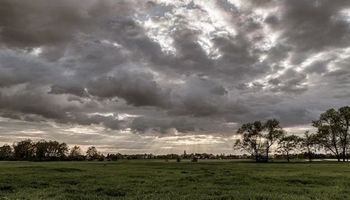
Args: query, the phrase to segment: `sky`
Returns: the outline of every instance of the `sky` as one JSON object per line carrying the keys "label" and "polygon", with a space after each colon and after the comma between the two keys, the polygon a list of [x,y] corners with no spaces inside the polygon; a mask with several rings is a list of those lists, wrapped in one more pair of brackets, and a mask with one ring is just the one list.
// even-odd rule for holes
{"label": "sky", "polygon": [[237,128],[243,123],[274,118],[278,119],[289,134],[300,134],[313,127],[309,124],[325,110],[350,105],[350,0],[344,0],[164,0],[62,0],[58,1],[38,0],[0,0],[0,144],[9,144],[27,138],[34,140],[56,140],[85,148],[91,145],[106,153],[151,153],[160,154],[189,152],[234,153],[233,148]]}

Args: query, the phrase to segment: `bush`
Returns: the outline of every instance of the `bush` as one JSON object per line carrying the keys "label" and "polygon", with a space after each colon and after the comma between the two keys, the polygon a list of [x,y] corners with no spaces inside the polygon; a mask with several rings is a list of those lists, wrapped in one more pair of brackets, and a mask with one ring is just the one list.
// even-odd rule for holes
{"label": "bush", "polygon": [[198,158],[197,157],[193,157],[191,160],[191,162],[198,162]]}

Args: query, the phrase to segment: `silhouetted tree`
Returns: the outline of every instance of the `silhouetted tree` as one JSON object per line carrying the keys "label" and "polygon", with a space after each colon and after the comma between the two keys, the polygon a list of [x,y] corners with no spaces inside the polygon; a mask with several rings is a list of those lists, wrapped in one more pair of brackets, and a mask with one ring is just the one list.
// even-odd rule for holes
{"label": "silhouetted tree", "polygon": [[64,160],[66,157],[68,150],[68,145],[65,143],[60,143],[56,141],[50,141],[40,140],[37,142],[32,142],[32,141],[28,139],[29,140],[25,140],[15,143],[13,146],[13,159],[18,160],[34,160],[32,159],[44,161],[45,160]]}
{"label": "silhouetted tree", "polygon": [[195,156],[191,159],[191,162],[198,162],[198,158],[199,157]]}
{"label": "silhouetted tree", "polygon": [[123,159],[123,155],[119,153],[115,154],[107,154],[106,159],[109,161],[116,161],[120,159]]}
{"label": "silhouetted tree", "polygon": [[75,146],[71,148],[69,156],[70,155],[71,157],[75,157],[80,156],[82,155],[82,151],[80,147],[79,146]]}
{"label": "silhouetted tree", "polygon": [[37,160],[48,160],[49,158],[48,154],[49,148],[49,143],[47,141],[43,140],[40,140],[34,144],[35,148],[35,156]]}
{"label": "silhouetted tree", "polygon": [[0,147],[0,160],[8,160],[12,158],[12,152],[13,154],[11,146],[7,145],[2,145],[4,146]]}
{"label": "silhouetted tree", "polygon": [[283,154],[281,155],[285,155],[288,162],[290,162],[290,156],[291,152],[293,152],[299,147],[300,147],[301,142],[301,138],[295,135],[287,135],[289,136],[284,136],[279,142],[277,150],[277,152]]}
{"label": "silhouetted tree", "polygon": [[280,126],[279,121],[275,119],[270,119],[272,120],[268,120],[264,125],[264,129],[265,129],[267,133],[266,133],[262,136],[266,139],[265,140],[264,144],[265,148],[266,162],[268,162],[269,158],[269,154],[271,146],[278,142],[284,135],[284,131],[283,130]]}
{"label": "silhouetted tree", "polygon": [[244,124],[238,129],[237,133],[241,135],[242,138],[236,140],[235,145],[234,143],[234,148],[239,150],[243,150],[251,154],[253,158],[257,161],[261,161],[268,162],[269,158],[269,154],[271,146],[275,144],[282,138],[284,134],[283,129],[279,126],[279,121],[275,119],[272,119],[263,124],[259,121],[255,121],[254,123],[250,123]]}
{"label": "silhouetted tree", "polygon": [[254,121],[256,122],[244,124],[238,129],[237,134],[241,134],[241,138],[236,140],[235,145],[234,143],[234,148],[238,150],[245,151],[251,155],[257,162],[261,161],[261,152],[264,142],[263,136],[262,132],[264,128],[263,124],[259,121]]}
{"label": "silhouetted tree", "polygon": [[323,113],[321,114],[319,120],[313,122],[313,126],[317,128],[318,130],[316,137],[317,137],[318,144],[322,147],[327,151],[329,151],[336,156],[337,160],[340,161],[342,149],[347,147],[343,147],[343,142],[344,138],[343,133],[342,118],[339,112],[334,109],[330,109]]}
{"label": "silhouetted tree", "polygon": [[40,140],[34,144],[35,150],[35,158],[38,160],[62,160],[65,158],[68,151],[68,147],[66,143],[60,143],[56,141],[50,141]]}
{"label": "silhouetted tree", "polygon": [[104,161],[106,159],[104,155],[103,154],[99,154],[98,157],[98,161]]}
{"label": "silhouetted tree", "polygon": [[84,156],[82,155],[82,151],[80,147],[79,146],[75,146],[73,147],[72,147],[69,154],[69,158],[72,160],[84,160]]}
{"label": "silhouetted tree", "polygon": [[317,140],[317,136],[314,134],[308,132],[310,131],[306,131],[303,138],[301,138],[301,149],[306,151],[307,156],[309,160],[309,162],[311,162],[313,158],[313,155],[316,150],[318,141]]}
{"label": "silhouetted tree", "polygon": [[86,153],[86,158],[89,160],[94,160],[99,159],[100,154],[99,153],[96,148],[97,147],[92,146],[90,147],[89,147]]}
{"label": "silhouetted tree", "polygon": [[349,136],[350,118],[350,107],[348,106],[343,107],[339,108],[338,112],[339,112],[341,120],[342,128],[341,138],[342,154],[343,161],[344,161],[348,158],[347,154],[349,145],[349,139],[348,134]]}
{"label": "silhouetted tree", "polygon": [[33,142],[29,139],[28,140],[24,140],[16,143],[16,144],[13,145],[14,153],[14,158],[17,160],[31,160],[34,156],[34,146]]}
{"label": "silhouetted tree", "polygon": [[58,158],[63,159],[67,156],[69,149],[68,145],[65,143],[59,143],[55,141],[51,141],[51,143],[53,147],[52,151],[50,152],[53,154],[50,154],[54,157]]}

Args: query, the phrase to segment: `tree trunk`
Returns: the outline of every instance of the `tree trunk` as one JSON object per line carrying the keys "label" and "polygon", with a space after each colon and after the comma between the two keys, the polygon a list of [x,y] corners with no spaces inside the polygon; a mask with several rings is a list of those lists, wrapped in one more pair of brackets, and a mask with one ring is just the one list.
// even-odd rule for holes
{"label": "tree trunk", "polygon": [[344,139],[343,152],[343,161],[344,163],[347,159],[348,161],[347,154],[347,149],[348,143],[347,138],[349,130],[349,122],[350,121],[346,120],[346,127]]}
{"label": "tree trunk", "polygon": [[259,159],[258,154],[255,154],[255,161],[258,162],[259,162]]}
{"label": "tree trunk", "polygon": [[255,160],[257,162],[259,162],[259,156],[258,149],[256,147],[254,148]]}
{"label": "tree trunk", "polygon": [[340,161],[340,157],[336,144],[334,144],[336,156],[339,163]]}
{"label": "tree trunk", "polygon": [[334,144],[333,145],[335,149],[335,154],[338,161],[339,163],[340,161],[340,155],[338,149],[338,148],[335,142],[333,142]]}
{"label": "tree trunk", "polygon": [[332,151],[331,149],[333,146],[334,150],[333,153],[334,153],[339,163],[340,161],[340,157],[337,144],[336,134],[334,129],[332,128],[331,127],[332,138],[330,142],[331,142],[331,145],[328,145],[331,147],[327,147]]}
{"label": "tree trunk", "polygon": [[312,154],[309,147],[307,147],[308,149],[308,156],[309,162],[312,162]]}
{"label": "tree trunk", "polygon": [[269,147],[267,147],[266,152],[266,162],[270,161],[269,160]]}
{"label": "tree trunk", "polygon": [[290,162],[289,153],[288,151],[287,154],[287,162]]}

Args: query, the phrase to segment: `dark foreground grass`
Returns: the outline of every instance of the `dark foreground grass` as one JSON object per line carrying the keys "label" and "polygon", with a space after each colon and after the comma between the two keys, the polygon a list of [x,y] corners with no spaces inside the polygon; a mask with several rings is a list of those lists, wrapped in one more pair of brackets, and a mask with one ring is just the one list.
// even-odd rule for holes
{"label": "dark foreground grass", "polygon": [[170,199],[252,199],[260,200],[267,199],[292,199],[296,200],[311,199],[350,199],[350,165],[341,163],[279,163],[262,164],[238,162],[217,162],[181,163],[158,161],[122,161],[120,162],[0,162],[0,199],[159,199],[163,200]]}

